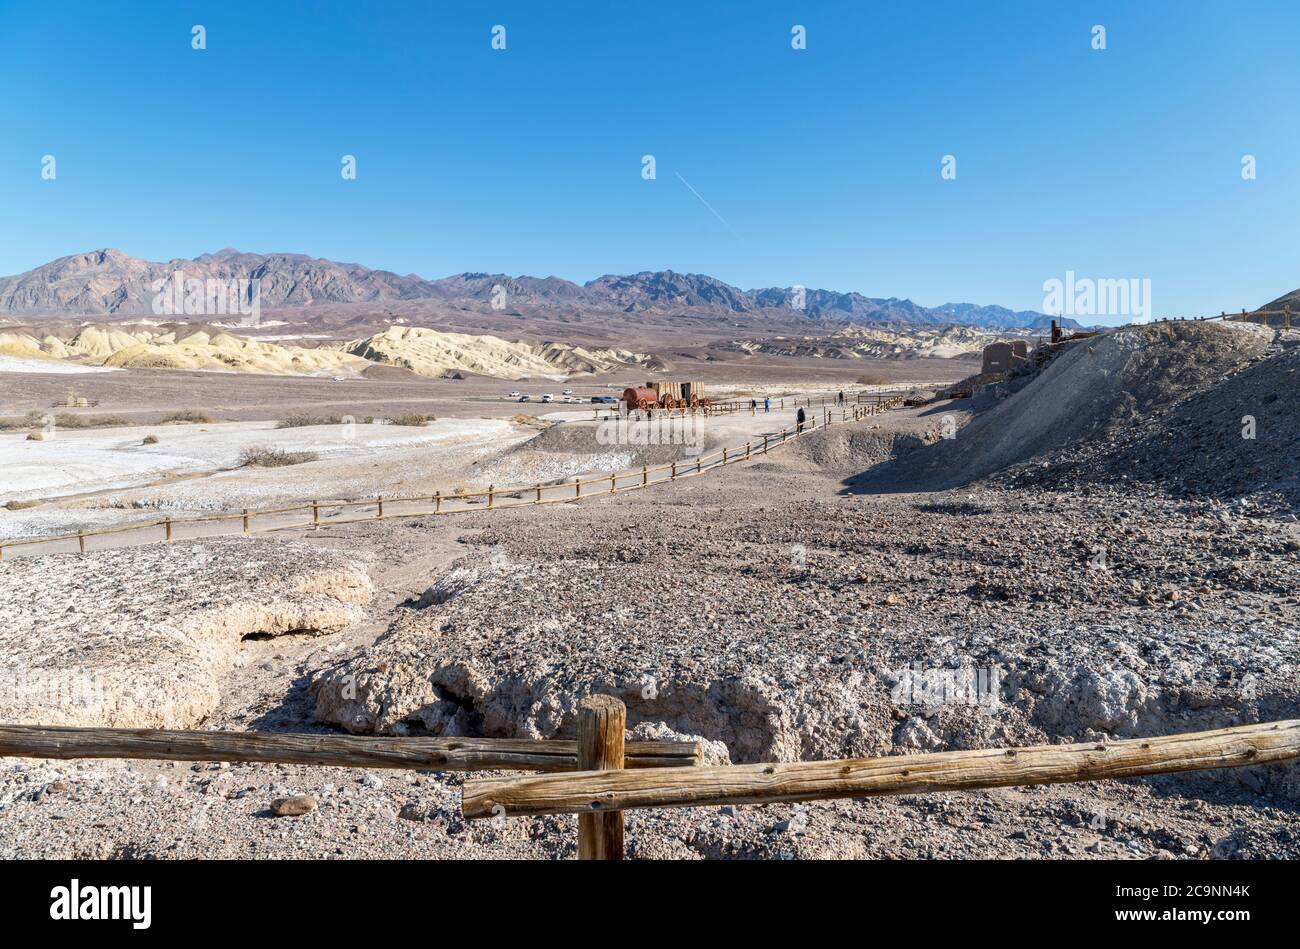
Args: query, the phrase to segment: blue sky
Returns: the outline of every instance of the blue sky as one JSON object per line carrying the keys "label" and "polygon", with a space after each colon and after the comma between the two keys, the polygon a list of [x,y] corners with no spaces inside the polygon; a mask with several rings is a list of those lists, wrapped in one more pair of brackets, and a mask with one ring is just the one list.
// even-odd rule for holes
{"label": "blue sky", "polygon": [[[1300,200],[1300,77],[1294,54],[1300,8],[1295,2],[1130,2],[686,3],[104,2],[0,1],[0,274],[16,273],[63,255],[111,245],[149,260],[187,257],[228,246],[260,252],[293,251],[433,277],[473,269],[589,280],[601,274],[661,269],[708,273],[742,287],[799,285],[909,297],[928,306],[956,300],[1041,309],[1044,281],[1054,277],[1150,278],[1156,315],[1251,308],[1300,285],[1294,214]],[[791,50],[791,25],[807,27],[807,50]],[[207,27],[207,50],[191,50],[192,25]],[[357,180],[340,177],[342,155],[356,155]],[[657,179],[641,179],[642,155],[656,156]],[[493,25],[506,26],[506,51],[490,48]],[[1091,49],[1093,25],[1106,26],[1107,50]],[[41,180],[41,158],[55,155],[57,179]],[[956,156],[957,179],[941,179],[941,159]],[[1241,161],[1255,155],[1258,179],[1243,181]]]}

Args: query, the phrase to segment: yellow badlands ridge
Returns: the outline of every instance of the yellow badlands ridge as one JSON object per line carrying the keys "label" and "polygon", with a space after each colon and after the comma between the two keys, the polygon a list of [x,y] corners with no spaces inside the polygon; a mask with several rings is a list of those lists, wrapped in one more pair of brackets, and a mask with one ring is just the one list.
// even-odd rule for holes
{"label": "yellow badlands ridge", "polygon": [[533,376],[563,377],[575,373],[603,372],[633,364],[654,368],[655,361],[647,355],[614,349],[591,350],[556,342],[535,344],[509,341],[495,336],[448,333],[417,327],[394,327],[371,337],[312,348],[284,345],[223,333],[194,332],[177,339],[176,333],[89,326],[67,340],[50,335],[41,340],[25,332],[0,333],[0,354],[30,358],[48,358],[106,368],[141,369],[213,370],[270,374],[357,374],[374,362],[397,366],[434,378],[461,372],[511,379]]}

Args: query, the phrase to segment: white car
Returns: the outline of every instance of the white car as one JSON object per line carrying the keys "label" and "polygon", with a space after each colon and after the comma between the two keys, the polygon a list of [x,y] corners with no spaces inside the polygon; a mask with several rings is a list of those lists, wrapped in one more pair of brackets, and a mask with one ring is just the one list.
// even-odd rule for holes
{"label": "white car", "polygon": [[563,391],[563,395],[567,396],[571,396],[574,394],[572,389],[567,389]]}
{"label": "white car", "polygon": [[518,391],[514,391],[508,394],[508,398],[513,399],[517,399],[523,394]]}
{"label": "white car", "polygon": [[550,393],[544,393],[541,397],[541,401],[545,403],[549,403],[554,401],[554,395]]}

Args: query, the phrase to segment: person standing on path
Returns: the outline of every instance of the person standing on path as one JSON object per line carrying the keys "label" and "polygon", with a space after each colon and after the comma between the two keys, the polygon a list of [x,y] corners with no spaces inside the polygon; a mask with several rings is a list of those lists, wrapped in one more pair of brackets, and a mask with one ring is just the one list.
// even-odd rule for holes
{"label": "person standing on path", "polygon": [[765,397],[764,402],[764,409],[765,413],[770,412],[770,397]]}
{"label": "person standing on path", "polygon": [[806,418],[804,407],[799,407],[797,415],[797,433],[802,433]]}

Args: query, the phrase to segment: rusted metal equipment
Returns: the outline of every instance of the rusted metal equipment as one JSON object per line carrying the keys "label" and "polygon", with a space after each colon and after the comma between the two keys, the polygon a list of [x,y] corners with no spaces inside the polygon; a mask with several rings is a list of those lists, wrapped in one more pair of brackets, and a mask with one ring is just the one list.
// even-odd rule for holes
{"label": "rusted metal equipment", "polygon": [[699,382],[658,381],[645,383],[643,386],[624,389],[623,399],[628,411],[644,410],[657,408],[669,410],[704,407],[710,405],[710,401],[704,397],[704,385]]}
{"label": "rusted metal equipment", "polygon": [[621,398],[629,411],[640,410],[657,407],[659,403],[659,396],[653,388],[645,387],[626,388]]}

